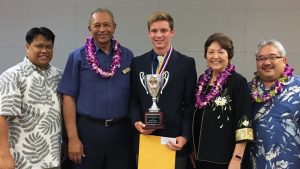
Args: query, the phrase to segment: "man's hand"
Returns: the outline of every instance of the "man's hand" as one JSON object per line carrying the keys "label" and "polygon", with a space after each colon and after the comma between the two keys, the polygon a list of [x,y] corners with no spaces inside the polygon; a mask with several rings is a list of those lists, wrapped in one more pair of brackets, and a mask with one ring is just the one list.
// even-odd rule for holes
{"label": "man's hand", "polygon": [[135,125],[134,123],[136,129],[142,134],[148,135],[149,134],[150,134],[156,130],[154,129],[144,129],[145,125],[146,124],[144,124],[140,121],[136,122],[135,121]]}
{"label": "man's hand", "polygon": [[83,156],[84,157],[85,157],[84,150],[83,146],[80,140],[78,139],[80,138],[73,138],[75,139],[70,139],[68,145],[68,149],[69,159],[76,163],[77,164],[81,164]]}
{"label": "man's hand", "polygon": [[9,143],[9,132],[8,128],[7,117],[5,116],[0,115],[0,169],[15,169],[14,159],[13,158],[10,152]]}
{"label": "man's hand", "polygon": [[180,151],[184,146],[187,142],[187,141],[184,137],[180,136],[178,137],[176,137],[176,142],[169,141],[169,144],[167,144],[167,147],[171,149],[171,150]]}
{"label": "man's hand", "polygon": [[2,155],[0,155],[0,169],[15,169],[14,161],[13,158],[9,152],[7,153],[6,153]]}

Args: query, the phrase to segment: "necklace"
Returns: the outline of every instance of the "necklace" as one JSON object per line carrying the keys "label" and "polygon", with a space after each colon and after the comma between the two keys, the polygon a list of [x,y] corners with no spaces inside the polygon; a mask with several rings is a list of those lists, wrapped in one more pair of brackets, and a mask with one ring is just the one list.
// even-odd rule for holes
{"label": "necklace", "polygon": [[91,66],[91,70],[92,70],[98,75],[104,78],[108,78],[114,76],[114,73],[115,75],[117,69],[120,67],[121,57],[121,51],[119,42],[114,39],[112,39],[112,44],[115,44],[113,51],[114,55],[112,58],[112,63],[111,61],[110,69],[106,71],[101,68],[101,66],[98,61],[96,55],[96,51],[94,43],[94,38],[92,37],[88,37],[85,46],[85,50],[87,57],[88,64]]}
{"label": "necklace", "polygon": [[[293,74],[294,69],[289,65],[287,63],[283,72],[279,78],[274,82],[274,84],[268,92],[262,90],[260,86],[262,85],[262,81],[257,77],[259,76],[255,76],[250,83],[251,85],[251,92],[252,98],[255,102],[259,103],[263,102],[267,102],[273,97],[277,94],[283,91],[283,83],[287,82]],[[260,90],[261,92],[258,91]]]}
{"label": "necklace", "polygon": [[228,78],[229,74],[230,76],[232,72],[235,72],[235,67],[233,64],[229,64],[224,71],[223,71],[219,73],[218,74],[213,86],[207,95],[205,95],[204,87],[208,85],[210,78],[211,80],[211,75],[212,71],[211,68],[206,69],[204,73],[200,76],[198,81],[197,84],[196,97],[196,101],[195,106],[199,108],[199,109],[204,108],[210,103],[214,100],[216,99],[216,97],[220,95],[222,88],[226,82]]}

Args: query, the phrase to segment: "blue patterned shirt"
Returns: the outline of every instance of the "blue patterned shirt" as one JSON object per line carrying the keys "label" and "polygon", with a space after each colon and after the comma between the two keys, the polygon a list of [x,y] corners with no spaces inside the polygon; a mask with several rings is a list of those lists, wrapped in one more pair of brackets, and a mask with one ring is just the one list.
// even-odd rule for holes
{"label": "blue patterned shirt", "polygon": [[[272,98],[272,101],[265,103],[254,103],[254,118],[253,125],[255,141],[252,145],[250,149],[251,158],[254,169],[300,169],[300,76],[293,76],[289,81],[284,84],[283,91]],[[264,90],[262,83],[261,86],[262,90]]]}

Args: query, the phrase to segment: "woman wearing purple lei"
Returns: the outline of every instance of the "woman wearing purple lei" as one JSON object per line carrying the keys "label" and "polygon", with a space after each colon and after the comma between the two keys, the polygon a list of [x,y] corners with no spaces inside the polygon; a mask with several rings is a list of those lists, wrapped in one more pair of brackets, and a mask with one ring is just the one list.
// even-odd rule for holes
{"label": "woman wearing purple lei", "polygon": [[300,85],[300,80],[299,76],[293,74],[293,69],[287,62],[286,52],[282,44],[276,40],[269,40],[259,43],[256,55],[256,64],[257,70],[256,75],[250,83],[251,93],[253,100],[253,111],[254,117],[253,122],[254,138],[255,138],[254,142],[250,144],[250,155],[253,167],[253,169],[300,169]]}
{"label": "woman wearing purple lei", "polygon": [[194,156],[196,160],[196,169],[240,169],[246,144],[246,142],[253,139],[253,134],[250,117],[251,113],[251,101],[246,79],[235,71],[235,66],[230,62],[234,55],[234,47],[231,39],[223,33],[215,33],[209,37],[205,43],[205,52],[204,57],[207,62],[208,68],[199,78],[196,93],[196,101],[195,105],[197,109],[194,114],[193,123],[193,128]]}

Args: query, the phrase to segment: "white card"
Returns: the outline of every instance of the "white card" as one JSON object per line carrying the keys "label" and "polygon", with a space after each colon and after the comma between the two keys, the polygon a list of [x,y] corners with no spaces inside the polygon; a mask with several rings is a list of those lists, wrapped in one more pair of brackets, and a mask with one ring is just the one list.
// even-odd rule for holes
{"label": "white card", "polygon": [[165,137],[161,137],[161,144],[167,144],[170,142],[168,141],[176,142],[176,138]]}

